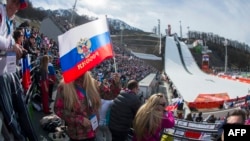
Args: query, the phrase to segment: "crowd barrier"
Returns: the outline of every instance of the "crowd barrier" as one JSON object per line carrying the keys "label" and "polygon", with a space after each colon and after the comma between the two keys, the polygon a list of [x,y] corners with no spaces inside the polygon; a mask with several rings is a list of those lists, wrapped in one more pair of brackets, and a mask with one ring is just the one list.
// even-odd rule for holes
{"label": "crowd barrier", "polygon": [[[38,91],[39,91],[40,88],[39,87],[38,81],[39,81],[37,77],[38,74],[37,74],[39,70],[39,62],[41,62],[37,59],[35,60],[33,60],[30,64],[30,82],[31,82],[28,88],[25,92],[24,101],[25,99],[25,104],[28,104],[30,101],[32,97],[32,94],[34,94]],[[53,64],[55,68],[55,70],[59,70],[59,66],[60,67],[56,61],[57,61],[57,60],[56,56],[53,62]],[[20,80],[21,84],[23,80],[22,79],[22,73],[21,75]],[[31,54],[30,56],[32,56]]]}
{"label": "crowd barrier", "polygon": [[[35,60],[31,62],[30,67],[30,82],[31,82],[27,90],[23,92],[25,93],[24,100],[25,104],[28,104],[30,101],[33,93],[35,93],[35,91],[36,91],[38,87],[36,86],[39,84],[35,83],[35,78],[36,80],[35,76],[37,72],[37,70],[39,66],[37,63],[37,60]],[[21,84],[23,80],[22,77],[23,74],[21,74],[20,80]]]}
{"label": "crowd barrier", "polygon": [[228,75],[218,75],[218,77],[226,79],[231,80],[237,81],[250,84],[250,78],[239,77],[235,77]]}
{"label": "crowd barrier", "polygon": [[218,136],[218,133],[219,123],[202,123],[190,121],[185,120],[181,119],[175,119],[175,126],[172,128],[168,128],[164,129],[163,134],[168,135],[166,136],[174,137],[174,141],[181,140],[197,141],[204,140],[212,140]]}

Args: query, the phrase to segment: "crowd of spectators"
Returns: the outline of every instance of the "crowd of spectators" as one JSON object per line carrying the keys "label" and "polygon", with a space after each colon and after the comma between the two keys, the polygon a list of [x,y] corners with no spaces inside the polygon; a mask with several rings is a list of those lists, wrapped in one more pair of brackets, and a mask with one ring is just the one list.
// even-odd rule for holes
{"label": "crowd of spectators", "polygon": [[100,81],[102,82],[103,79],[110,79],[112,75],[112,73],[116,73],[115,72],[119,73],[123,87],[125,87],[126,82],[133,79],[138,81],[138,82],[147,76],[148,74],[153,73],[157,73],[158,71],[157,69],[147,64],[141,59],[134,56],[127,50],[123,48],[119,47],[119,44],[113,41],[114,58],[106,60],[98,66],[93,69],[92,72],[95,78]]}

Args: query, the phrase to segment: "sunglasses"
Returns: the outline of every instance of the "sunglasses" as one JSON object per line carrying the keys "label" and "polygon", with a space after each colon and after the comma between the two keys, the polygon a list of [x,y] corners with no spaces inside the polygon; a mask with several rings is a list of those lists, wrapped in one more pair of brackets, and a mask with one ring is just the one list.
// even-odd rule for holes
{"label": "sunglasses", "polygon": [[224,126],[226,126],[229,125],[227,126],[234,125],[245,125],[242,123],[225,123]]}
{"label": "sunglasses", "polygon": [[223,125],[222,126],[223,129],[236,128],[240,128],[245,125],[241,123],[226,123]]}
{"label": "sunglasses", "polygon": [[155,95],[158,97],[163,97],[163,95],[159,94]]}
{"label": "sunglasses", "polygon": [[165,107],[167,105],[164,103],[159,104],[160,106]]}

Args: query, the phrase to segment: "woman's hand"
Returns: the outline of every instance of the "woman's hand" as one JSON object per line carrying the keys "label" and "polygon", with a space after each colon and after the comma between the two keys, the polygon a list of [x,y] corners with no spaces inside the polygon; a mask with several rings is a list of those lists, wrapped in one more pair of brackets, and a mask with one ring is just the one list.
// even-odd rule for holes
{"label": "woman's hand", "polygon": [[54,80],[50,79],[49,78],[49,82],[54,83]]}
{"label": "woman's hand", "polygon": [[89,119],[84,117],[83,121],[83,125],[84,127],[91,126],[91,123]]}

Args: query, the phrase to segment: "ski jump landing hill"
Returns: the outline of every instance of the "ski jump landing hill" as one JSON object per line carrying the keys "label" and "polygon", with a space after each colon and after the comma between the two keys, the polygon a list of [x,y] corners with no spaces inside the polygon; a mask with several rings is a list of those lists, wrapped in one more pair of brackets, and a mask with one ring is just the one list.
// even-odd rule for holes
{"label": "ski jump landing hill", "polygon": [[249,88],[250,90],[250,85],[246,83],[238,82],[234,80],[228,80],[204,73],[205,72],[201,71],[194,59],[188,47],[185,43],[179,41],[177,36],[166,36],[165,53],[165,64],[164,68],[165,72],[173,83],[176,88],[178,92],[187,103],[188,101],[188,106],[200,109],[205,108],[217,108],[222,105],[225,100],[233,99],[237,97],[243,97],[247,95]]}

